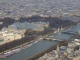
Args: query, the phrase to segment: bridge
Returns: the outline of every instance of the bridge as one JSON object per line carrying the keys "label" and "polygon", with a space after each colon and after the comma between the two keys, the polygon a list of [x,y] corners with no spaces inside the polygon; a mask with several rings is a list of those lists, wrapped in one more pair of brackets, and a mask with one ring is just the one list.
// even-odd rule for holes
{"label": "bridge", "polygon": [[61,41],[63,40],[51,37],[42,37],[38,39],[45,40],[49,40],[58,41],[56,40]]}
{"label": "bridge", "polygon": [[69,34],[79,34],[77,32],[69,31],[64,31],[60,33]]}
{"label": "bridge", "polygon": [[55,37],[50,37],[47,35],[45,36],[39,36],[39,38],[37,39],[42,40],[49,40],[58,41],[62,41],[64,39],[60,40],[62,39],[53,38]]}
{"label": "bridge", "polygon": [[54,38],[50,38],[48,37],[43,39],[49,40],[58,41],[63,41],[60,39]]}

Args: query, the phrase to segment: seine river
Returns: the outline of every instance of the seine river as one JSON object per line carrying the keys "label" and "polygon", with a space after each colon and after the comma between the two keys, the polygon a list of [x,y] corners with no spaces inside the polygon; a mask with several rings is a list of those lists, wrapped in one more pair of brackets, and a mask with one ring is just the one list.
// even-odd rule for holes
{"label": "seine river", "polygon": [[[9,57],[5,59],[0,59],[1,60],[25,60],[25,59],[30,57],[46,49],[47,49],[53,45],[54,45],[58,42],[53,41],[49,41],[43,40],[39,42],[26,49],[25,49],[20,52]],[[67,39],[71,38],[69,37],[73,35],[69,34],[65,34],[59,33],[54,35],[53,33],[53,37],[59,39]],[[70,30],[76,32],[80,30],[80,25],[70,28]]]}
{"label": "seine river", "polygon": [[43,40],[39,42],[26,49],[25,49],[20,52],[16,54],[11,55],[13,56],[8,57],[5,59],[0,59],[1,60],[25,60],[26,58],[30,58],[29,57],[34,55],[46,49],[47,49],[53,45],[56,44],[54,41],[51,41]]}

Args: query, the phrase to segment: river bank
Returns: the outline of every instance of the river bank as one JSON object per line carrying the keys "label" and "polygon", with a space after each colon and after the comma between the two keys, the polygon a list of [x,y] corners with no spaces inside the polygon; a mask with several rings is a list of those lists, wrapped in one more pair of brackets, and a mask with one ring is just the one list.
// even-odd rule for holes
{"label": "river bank", "polygon": [[[54,33],[50,32],[48,35],[50,35],[50,34],[56,34],[59,33],[60,31],[58,31],[56,33],[53,32]],[[18,41],[17,43],[20,42],[21,43],[21,42],[26,42],[26,39],[25,40],[23,39],[21,41]],[[71,26],[66,27],[65,29],[61,30],[62,31],[67,29],[72,26]],[[4,48],[3,49],[1,48],[3,52]],[[10,43],[8,47],[11,45]],[[43,35],[44,36],[47,37],[47,36]],[[15,42],[14,44],[16,44]],[[8,48],[6,47],[6,48]],[[74,25],[73,25],[74,26]],[[30,41],[30,40],[29,40]],[[32,40],[31,41],[32,41]],[[5,45],[6,46],[6,45]],[[12,45],[13,46],[13,45]]]}
{"label": "river bank", "polygon": [[26,43],[16,47],[6,51],[0,53],[0,58],[6,58],[14,54],[19,52],[24,49],[28,48],[34,44],[38,43],[38,42],[42,40],[35,40],[37,41],[34,40],[30,42],[28,42]]}
{"label": "river bank", "polygon": [[47,53],[53,50],[56,50],[57,46],[58,43],[60,45],[58,46],[64,46],[62,45],[67,46],[68,42],[66,41],[60,41],[56,44],[47,49],[42,51],[43,52],[38,52],[40,53],[36,54],[33,56],[27,59],[24,60],[35,60],[40,57],[46,53]]}
{"label": "river bank", "polygon": [[[10,52],[11,49],[12,51],[16,49],[21,48],[22,45],[23,47],[27,47],[25,46],[26,45],[26,43],[21,45],[14,48],[10,49],[4,52],[2,52],[3,54],[7,52]],[[47,36],[46,35],[44,35],[46,39],[46,37],[52,34],[52,33],[50,33]],[[60,31],[63,31],[63,30],[57,31],[58,34]],[[22,48],[25,49],[25,48]],[[13,53],[13,54],[15,54]],[[30,42],[29,42],[30,43]],[[24,46],[23,45],[24,45]],[[11,55],[12,55],[12,54]]]}

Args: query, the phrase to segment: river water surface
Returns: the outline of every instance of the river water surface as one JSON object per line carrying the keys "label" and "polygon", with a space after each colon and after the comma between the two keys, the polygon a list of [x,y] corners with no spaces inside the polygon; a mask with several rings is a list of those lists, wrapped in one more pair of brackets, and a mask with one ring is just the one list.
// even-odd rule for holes
{"label": "river water surface", "polygon": [[[13,56],[8,57],[5,59],[0,59],[1,60],[25,60],[25,59],[30,57],[46,49],[47,49],[53,45],[54,45],[58,42],[52,41],[43,40],[39,42],[26,49],[25,49],[20,52],[16,54],[11,55]],[[73,35],[69,34],[65,34],[59,33],[54,35],[53,33],[53,37],[59,39],[68,39]],[[70,30],[76,32],[80,30],[80,25],[70,28]]]}

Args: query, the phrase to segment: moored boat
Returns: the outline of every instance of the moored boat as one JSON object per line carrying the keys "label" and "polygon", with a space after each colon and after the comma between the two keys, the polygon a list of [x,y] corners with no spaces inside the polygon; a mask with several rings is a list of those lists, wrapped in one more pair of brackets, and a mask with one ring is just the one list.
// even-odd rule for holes
{"label": "moored boat", "polygon": [[19,47],[18,49],[10,50],[9,51],[2,54],[1,58],[7,58],[7,57],[12,55],[16,53],[21,51],[21,49]]}

